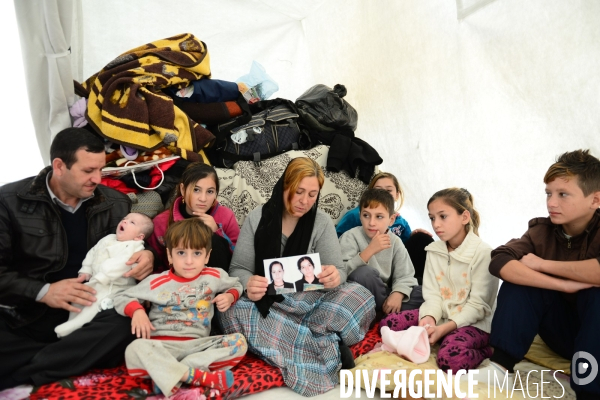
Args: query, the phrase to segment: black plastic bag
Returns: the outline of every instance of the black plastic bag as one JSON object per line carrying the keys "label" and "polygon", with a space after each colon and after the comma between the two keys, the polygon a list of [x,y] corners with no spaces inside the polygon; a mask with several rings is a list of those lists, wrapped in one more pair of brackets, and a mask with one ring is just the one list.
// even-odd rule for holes
{"label": "black plastic bag", "polygon": [[340,84],[335,85],[333,89],[323,84],[318,84],[309,89],[297,99],[295,103],[301,116],[307,125],[311,128],[322,131],[329,131],[343,129],[349,129],[353,131],[356,129],[358,116],[356,110],[346,101],[343,98],[347,93],[345,86]]}

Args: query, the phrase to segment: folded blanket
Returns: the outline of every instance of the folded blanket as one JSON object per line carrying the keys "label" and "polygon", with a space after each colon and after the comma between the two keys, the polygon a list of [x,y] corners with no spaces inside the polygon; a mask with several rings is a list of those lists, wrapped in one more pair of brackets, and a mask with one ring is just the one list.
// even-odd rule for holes
{"label": "folded blanket", "polygon": [[[173,153],[167,148],[163,147],[150,152],[143,152],[139,153],[135,159],[131,160],[126,158],[122,156],[121,150],[116,150],[112,153],[107,155],[107,161],[110,155],[113,157],[113,162],[109,165],[108,160],[106,167],[122,167],[126,165],[133,165],[138,164],[149,161],[156,161],[165,158],[173,156]],[[112,156],[113,153],[118,153],[114,156]]]}
{"label": "folded blanket", "polygon": [[187,86],[190,82],[210,75],[209,55],[205,44],[197,39],[191,34],[183,34],[147,44],[126,52],[115,59],[99,72],[91,77],[82,85],[89,93],[88,107],[86,115],[87,119],[97,132],[114,142],[136,148],[144,151],[153,150],[166,145],[174,153],[192,161],[200,160],[208,163],[202,149],[208,146],[215,137],[210,132],[191,119],[173,103],[172,99],[163,93],[162,89],[172,86],[179,87]]}
{"label": "folded blanket", "polygon": [[174,99],[174,104],[183,111],[196,122],[208,125],[214,125],[226,122],[238,116],[242,115],[242,110],[236,101],[232,101],[211,103],[203,103],[185,102],[180,99]]}

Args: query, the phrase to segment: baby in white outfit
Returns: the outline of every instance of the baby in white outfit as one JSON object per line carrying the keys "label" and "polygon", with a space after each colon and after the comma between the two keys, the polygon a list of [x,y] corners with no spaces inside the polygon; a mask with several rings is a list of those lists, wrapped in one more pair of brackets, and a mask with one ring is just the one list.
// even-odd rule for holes
{"label": "baby in white outfit", "polygon": [[115,234],[110,234],[99,241],[87,254],[78,275],[84,275],[88,285],[96,290],[96,302],[90,306],[84,307],[73,303],[76,307],[81,308],[81,312],[71,312],[68,321],[56,327],[55,331],[60,338],[66,336],[93,319],[96,314],[100,311],[113,308],[112,298],[118,293],[131,286],[135,286],[136,282],[134,278],[127,278],[122,276],[134,266],[125,264],[134,253],[144,249],[144,239],[151,236],[153,229],[153,222],[148,216],[138,213],[130,213],[119,223]]}

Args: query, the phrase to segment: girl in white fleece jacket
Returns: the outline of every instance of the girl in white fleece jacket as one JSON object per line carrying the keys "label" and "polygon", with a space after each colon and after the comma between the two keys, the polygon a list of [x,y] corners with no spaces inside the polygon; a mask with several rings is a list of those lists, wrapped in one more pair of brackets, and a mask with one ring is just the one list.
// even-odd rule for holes
{"label": "girl in white fleece jacket", "polygon": [[431,345],[442,339],[437,358],[437,364],[444,371],[451,370],[455,373],[460,369],[474,369],[485,359],[491,356],[492,350],[489,344],[489,335],[498,287],[498,279],[490,274],[488,270],[492,248],[478,237],[479,215],[473,206],[473,197],[466,189],[450,188],[439,191],[432,196],[428,203],[429,217],[436,235],[441,239],[426,247],[427,256],[423,281],[423,293],[424,301],[419,310],[412,310],[391,314],[381,321],[381,326],[389,326],[391,330],[399,331],[418,325],[426,329]]}

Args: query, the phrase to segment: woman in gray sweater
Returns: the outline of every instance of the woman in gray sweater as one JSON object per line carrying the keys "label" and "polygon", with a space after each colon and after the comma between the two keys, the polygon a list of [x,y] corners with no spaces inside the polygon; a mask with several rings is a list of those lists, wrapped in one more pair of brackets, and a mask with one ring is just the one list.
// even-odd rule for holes
{"label": "woman in gray sweater", "polygon": [[[287,385],[302,396],[314,396],[332,389],[337,383],[343,352],[350,352],[346,347],[362,340],[375,316],[373,295],[363,287],[354,283],[345,283],[347,275],[342,259],[340,247],[332,220],[327,214],[317,208],[319,193],[324,181],[324,175],[319,165],[309,158],[302,157],[291,160],[275,187],[268,202],[249,213],[242,227],[230,266],[230,275],[240,279],[246,293],[233,307],[220,316],[224,331],[241,333],[247,338],[249,350],[279,368]],[[266,294],[269,281],[264,275],[263,260],[311,253],[319,253],[323,271],[316,277],[326,290],[272,296]]]}

